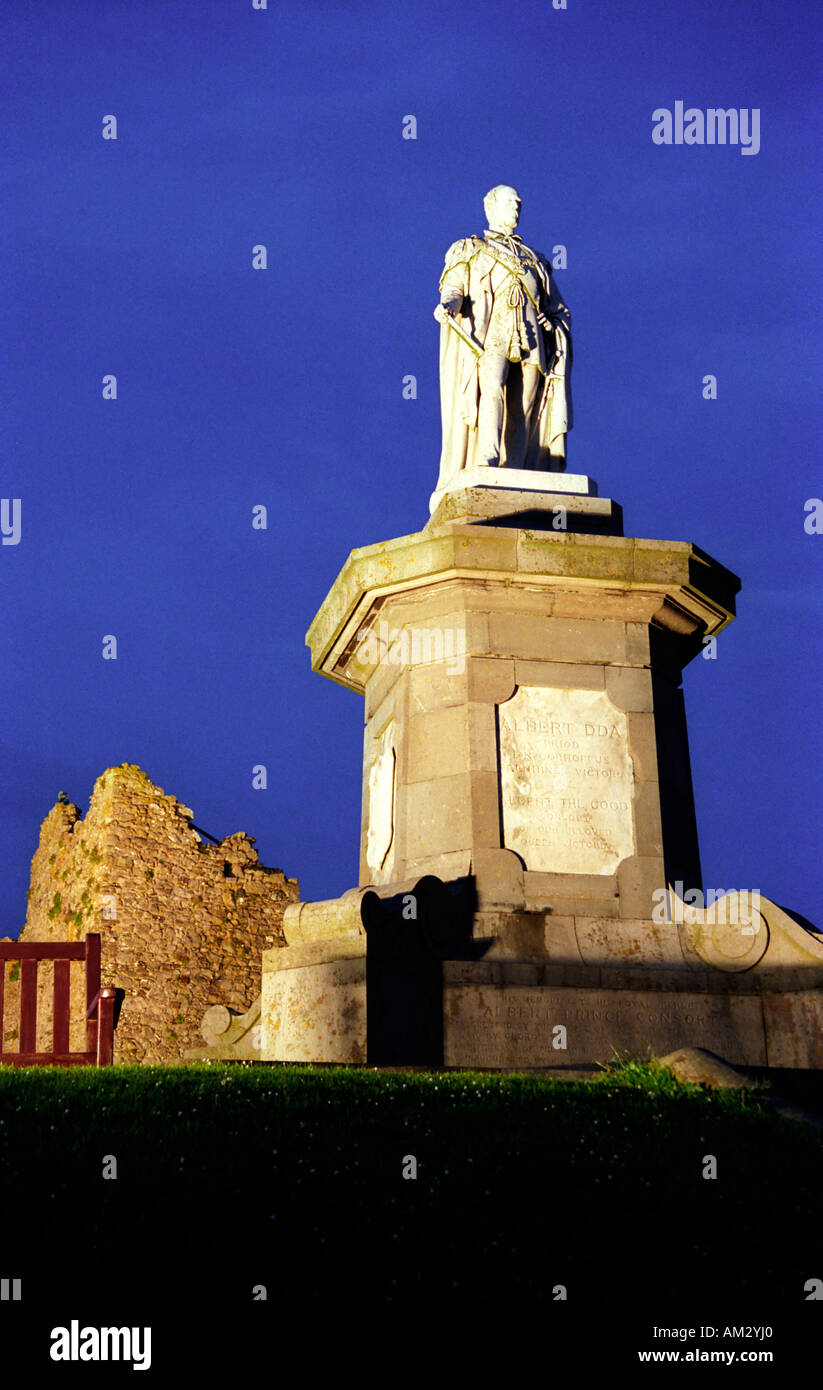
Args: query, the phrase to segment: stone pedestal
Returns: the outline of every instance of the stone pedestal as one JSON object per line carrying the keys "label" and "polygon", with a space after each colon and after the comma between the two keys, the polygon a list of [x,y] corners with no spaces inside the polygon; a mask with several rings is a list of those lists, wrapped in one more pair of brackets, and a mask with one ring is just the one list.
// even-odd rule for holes
{"label": "stone pedestal", "polygon": [[680,678],[683,666],[733,618],[737,579],[712,559],[689,544],[554,530],[454,521],[353,552],[307,634],[315,670],[366,696],[360,883],[381,885],[434,873],[444,879],[474,874],[482,912],[540,911],[558,917],[647,919],[655,891],[676,880],[698,886],[700,873]]}
{"label": "stone pedestal", "polygon": [[[315,905],[313,929],[304,904],[285,913],[286,950],[264,954],[263,1055],[321,1060],[386,1060],[384,1046],[368,1042],[372,960],[384,950],[383,934],[393,932],[430,1010],[431,981],[420,961],[436,960],[439,1042],[409,1040],[405,1061],[436,1059],[452,1065],[544,1066],[607,1059],[612,1046],[660,1051],[693,1044],[756,1065],[777,1045],[763,1020],[763,978],[746,992],[737,975],[764,962],[770,927],[733,924],[715,941],[713,924],[665,924],[661,911],[669,884],[687,897],[702,887],[680,672],[732,620],[739,581],[691,543],[623,537],[619,510],[586,477],[486,469],[432,499],[432,517],[422,532],[353,551],[306,635],[315,670],[365,696],[360,889],[336,905]],[[444,950],[413,947],[416,883],[427,877],[471,885],[473,906],[464,938]],[[823,980],[820,939],[782,914],[778,935],[791,938],[791,963],[814,994]],[[357,915],[365,889],[397,904],[409,897],[408,916],[365,931]],[[374,989],[391,994],[385,969]],[[556,1045],[557,1027],[566,1029],[565,1051]]]}

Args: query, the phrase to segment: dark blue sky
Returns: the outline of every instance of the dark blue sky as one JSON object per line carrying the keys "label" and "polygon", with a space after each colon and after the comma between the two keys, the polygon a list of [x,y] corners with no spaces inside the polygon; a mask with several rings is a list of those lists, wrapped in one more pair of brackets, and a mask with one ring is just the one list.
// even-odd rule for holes
{"label": "dark blue sky", "polygon": [[[821,538],[804,533],[804,502],[823,490],[819,464],[821,20],[807,0],[584,3],[380,3],[208,0],[14,0],[2,14],[4,345],[0,496],[22,498],[22,543],[0,548],[3,603],[0,750],[4,857],[0,935],[18,933],[39,825],[62,788],[83,807],[107,765],[136,761],[216,836],[242,829],[257,837],[261,860],[299,878],[304,899],[334,896],[356,883],[363,711],[359,697],[311,674],[304,633],[351,548],[420,529],[440,456],[435,297],[446,246],[483,225],[481,195],[503,180],[521,191],[523,239],[545,252],[566,244],[569,268],[557,278],[573,313],[575,419],[568,464],[623,504],[627,534],[693,541],[742,577],[739,617],[719,641],[717,661],[695,660],[684,678],[705,884],[753,888],[823,924],[821,849]],[[652,111],[685,105],[761,109],[761,148],[654,145]],[[103,374],[117,374],[118,401],[101,399]],[[268,246],[269,270],[251,270],[251,248]],[[268,506],[269,530],[251,530],[252,507]],[[418,376],[418,400],[401,399],[403,374]],[[118,661],[101,659],[103,635],[118,636]],[[268,790],[252,790],[251,768],[268,765]],[[118,140],[100,138],[105,114],[117,115]],[[705,374],[718,376],[718,400],[701,399]],[[418,140],[400,138],[406,114],[418,118]]]}

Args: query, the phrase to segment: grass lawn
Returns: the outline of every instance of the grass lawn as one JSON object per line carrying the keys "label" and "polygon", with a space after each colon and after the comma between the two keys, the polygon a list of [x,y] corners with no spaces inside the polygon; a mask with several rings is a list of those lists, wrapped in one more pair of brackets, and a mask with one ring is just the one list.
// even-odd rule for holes
{"label": "grass lawn", "polygon": [[[712,1092],[682,1084],[654,1064],[621,1063],[592,1081],[559,1081],[531,1075],[224,1064],[166,1067],[0,1069],[0,1191],[3,1199],[4,1265],[28,1270],[36,1261],[43,1290],[55,1292],[65,1264],[55,1252],[71,1250],[76,1267],[112,1271],[134,1289],[172,1290],[181,1285],[229,1305],[248,1303],[257,1284],[282,1305],[298,1293],[339,1297],[356,1287],[373,1306],[401,1305],[422,1296],[438,1307],[460,1299],[516,1298],[524,1306],[551,1306],[561,1285],[578,1307],[646,1300],[672,1307],[700,1292],[707,1314],[717,1301],[773,1313],[803,1304],[806,1279],[823,1278],[821,1132],[771,1113],[759,1092]],[[706,1155],[716,1158],[717,1179],[703,1177]],[[102,1177],[114,1157],[117,1179]]]}

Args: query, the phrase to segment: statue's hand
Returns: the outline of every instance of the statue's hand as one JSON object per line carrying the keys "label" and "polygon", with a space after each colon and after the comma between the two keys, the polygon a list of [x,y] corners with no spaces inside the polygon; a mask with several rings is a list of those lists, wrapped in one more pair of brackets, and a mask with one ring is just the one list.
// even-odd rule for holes
{"label": "statue's hand", "polygon": [[447,312],[442,304],[438,304],[433,313],[433,315],[438,322],[442,324],[446,322]]}

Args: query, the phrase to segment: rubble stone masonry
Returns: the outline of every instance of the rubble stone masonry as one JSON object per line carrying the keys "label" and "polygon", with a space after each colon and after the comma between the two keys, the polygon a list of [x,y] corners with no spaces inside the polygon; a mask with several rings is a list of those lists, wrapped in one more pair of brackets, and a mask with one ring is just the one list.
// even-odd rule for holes
{"label": "rubble stone masonry", "polygon": [[[252,837],[238,832],[215,844],[206,844],[190,825],[193,812],[156,786],[138,766],[126,764],[106,770],[95,785],[86,817],[69,801],[59,800],[42,823],[39,846],[33,858],[27,917],[20,941],[80,940],[91,930],[102,937],[102,982],[126,991],[115,1035],[115,1063],[179,1062],[186,1048],[202,1045],[199,1026],[206,1008],[219,1003],[243,1013],[261,991],[262,951],[285,943],[281,924],[285,907],[299,898],[297,881],[259,863]],[[44,961],[38,970],[38,1048],[51,1049],[52,964]],[[71,1050],[85,1049],[83,966],[72,963]],[[17,1049],[19,965],[7,964],[4,1048]]]}

